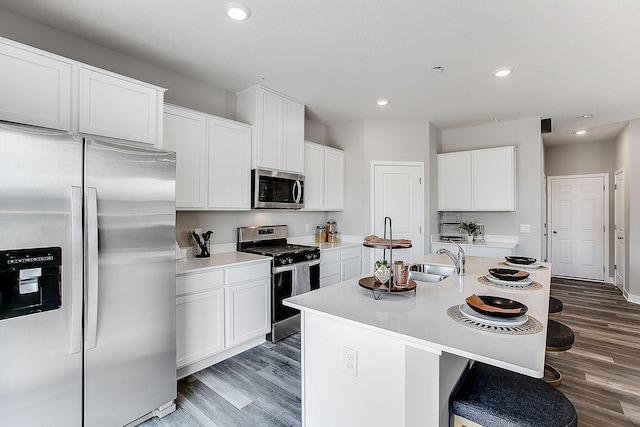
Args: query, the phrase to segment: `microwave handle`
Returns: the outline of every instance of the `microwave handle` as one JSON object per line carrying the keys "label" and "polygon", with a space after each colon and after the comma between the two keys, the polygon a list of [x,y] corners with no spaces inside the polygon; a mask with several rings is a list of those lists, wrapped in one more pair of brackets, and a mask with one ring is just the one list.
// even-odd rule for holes
{"label": "microwave handle", "polygon": [[300,203],[300,201],[302,194],[302,190],[300,181],[296,181],[293,188],[293,192],[292,190],[294,200],[296,203]]}

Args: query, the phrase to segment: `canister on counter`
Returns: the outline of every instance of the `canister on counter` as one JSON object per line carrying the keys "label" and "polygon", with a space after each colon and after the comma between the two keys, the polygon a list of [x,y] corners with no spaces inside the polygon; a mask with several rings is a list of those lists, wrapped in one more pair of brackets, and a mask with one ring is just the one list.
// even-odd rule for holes
{"label": "canister on counter", "polygon": [[327,234],[327,241],[330,243],[338,243],[339,241],[338,232],[336,231],[329,231]]}
{"label": "canister on counter", "polygon": [[315,242],[318,243],[322,243],[327,241],[327,239],[326,226],[321,224],[317,225],[315,235]]}
{"label": "canister on counter", "polygon": [[332,232],[337,232],[337,224],[335,220],[329,219],[326,224],[326,229],[327,233]]}

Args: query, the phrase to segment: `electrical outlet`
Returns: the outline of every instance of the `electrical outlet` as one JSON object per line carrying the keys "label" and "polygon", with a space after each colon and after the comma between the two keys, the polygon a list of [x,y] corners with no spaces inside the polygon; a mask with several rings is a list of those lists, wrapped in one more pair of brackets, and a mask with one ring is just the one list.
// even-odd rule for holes
{"label": "electrical outlet", "polygon": [[347,347],[343,347],[343,370],[344,372],[353,376],[357,376],[357,351]]}

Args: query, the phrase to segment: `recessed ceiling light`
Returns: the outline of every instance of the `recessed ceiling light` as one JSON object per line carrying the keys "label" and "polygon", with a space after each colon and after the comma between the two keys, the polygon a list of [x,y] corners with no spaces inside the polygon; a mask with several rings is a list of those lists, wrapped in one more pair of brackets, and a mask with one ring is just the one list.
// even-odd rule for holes
{"label": "recessed ceiling light", "polygon": [[587,114],[579,116],[579,118],[586,119],[591,118],[594,116],[591,114]]}
{"label": "recessed ceiling light", "polygon": [[493,75],[497,77],[504,77],[512,73],[514,69],[513,67],[502,67],[493,71]]}
{"label": "recessed ceiling light", "polygon": [[588,131],[584,130],[578,130],[580,131],[576,131],[575,134],[578,135],[582,135],[586,133]]}
{"label": "recessed ceiling light", "polygon": [[384,106],[388,105],[390,101],[387,99],[379,99],[375,102],[380,106]]}
{"label": "recessed ceiling light", "polygon": [[432,68],[432,72],[435,74],[439,74],[444,72],[444,68],[440,66],[436,66]]}
{"label": "recessed ceiling light", "polygon": [[251,12],[249,8],[243,4],[236,2],[233,2],[225,4],[225,9],[228,17],[232,19],[237,21],[241,21],[245,20],[249,18],[251,14]]}

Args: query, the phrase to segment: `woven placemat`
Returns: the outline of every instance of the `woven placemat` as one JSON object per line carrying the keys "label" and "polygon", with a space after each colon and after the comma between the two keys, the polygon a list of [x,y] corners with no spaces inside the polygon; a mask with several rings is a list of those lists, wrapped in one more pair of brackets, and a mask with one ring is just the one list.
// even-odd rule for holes
{"label": "woven placemat", "polygon": [[524,324],[517,326],[498,326],[488,325],[468,318],[461,314],[460,310],[458,305],[454,305],[447,310],[448,316],[455,321],[473,329],[504,335],[524,335],[535,334],[543,330],[542,324],[536,319],[531,316],[528,316],[528,320]]}
{"label": "woven placemat", "polygon": [[484,276],[480,276],[476,279],[482,284],[503,289],[518,290],[528,290],[526,291],[542,289],[543,287],[539,282],[533,281],[527,284],[517,284],[517,282],[514,282],[514,285],[509,285],[494,283],[490,281]]}
{"label": "woven placemat", "polygon": [[498,263],[499,266],[507,268],[521,269],[528,270],[538,270],[538,271],[542,270],[546,270],[549,268],[548,267],[541,265],[533,266],[533,267],[526,265],[520,265],[516,266],[516,265],[507,264],[507,263],[503,261]]}

